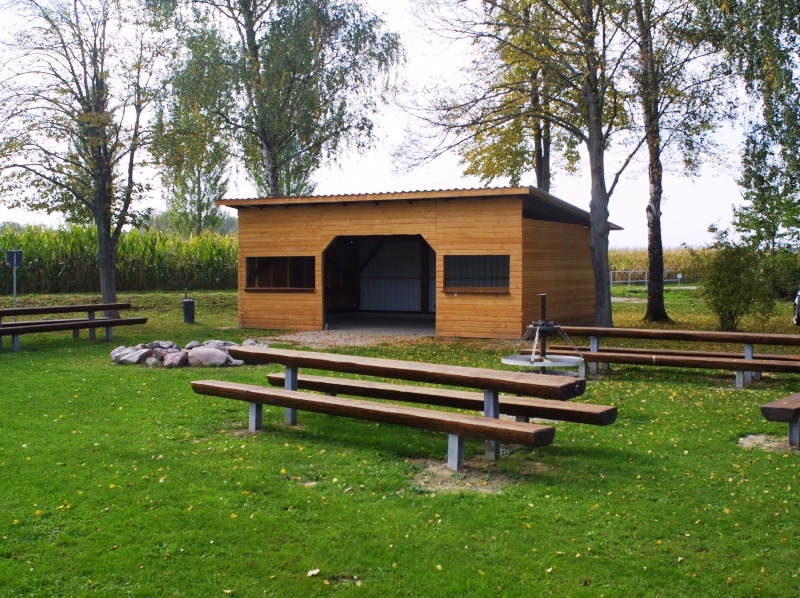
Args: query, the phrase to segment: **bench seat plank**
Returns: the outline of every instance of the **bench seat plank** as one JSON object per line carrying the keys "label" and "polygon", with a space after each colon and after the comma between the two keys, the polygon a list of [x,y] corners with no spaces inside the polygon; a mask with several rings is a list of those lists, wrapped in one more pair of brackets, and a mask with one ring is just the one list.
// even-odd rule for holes
{"label": "bench seat plank", "polygon": [[99,318],[94,320],[82,319],[49,321],[30,324],[19,323],[13,326],[0,325],[0,336],[16,336],[24,334],[68,330],[98,328],[117,327],[116,326],[146,324],[148,319],[145,317],[136,317],[134,318]]}
{"label": "bench seat plank", "polygon": [[552,427],[505,420],[498,420],[476,416],[353,399],[317,395],[296,391],[223,381],[202,380],[191,382],[192,389],[199,394],[296,409],[414,427],[460,436],[464,436],[530,446],[546,446],[552,443],[555,432]]}
{"label": "bench seat plank", "polygon": [[[442,388],[423,387],[380,382],[307,375],[297,375],[298,387],[307,390],[407,402],[423,403],[475,411],[484,411],[484,397],[481,393]],[[603,426],[613,423],[617,415],[617,406],[612,406],[566,402],[555,400],[501,395],[499,399],[500,413],[519,417],[540,418]],[[278,387],[285,387],[285,374],[275,373],[266,377],[271,385]]]}
{"label": "bench seat plank", "polygon": [[[716,357],[731,358],[742,358],[744,352],[726,352],[716,351],[712,352],[695,350],[663,349],[620,347],[608,347],[599,349],[596,353],[637,354],[672,356],[700,357],[712,355]],[[777,354],[755,353],[753,359],[785,361],[795,361],[800,362],[800,355],[792,354]],[[548,345],[547,353],[574,355],[576,351],[571,347],[560,345]],[[590,347],[576,347],[581,354],[590,352]],[[530,355],[531,349],[522,349],[519,354]]]}
{"label": "bench seat plank", "polygon": [[[698,368],[743,371],[763,371],[793,373],[800,373],[800,363],[789,360],[776,360],[733,358],[717,357],[712,353],[699,357],[662,355],[651,352],[641,354],[607,351],[609,352],[596,352],[582,353],[581,357],[587,362],[677,367]],[[547,351],[555,355],[568,353],[566,351]]]}
{"label": "bench seat plank", "polygon": [[572,337],[627,338],[658,340],[669,340],[703,342],[749,344],[781,346],[800,346],[800,335],[790,334],[739,332],[676,330],[595,327],[583,326],[560,326],[562,330]]}
{"label": "bench seat plank", "polygon": [[84,312],[114,311],[131,308],[131,302],[121,302],[117,303],[97,304],[68,305],[62,306],[44,306],[5,308],[0,309],[0,319],[11,316],[38,315]]}
{"label": "bench seat plank", "polygon": [[585,389],[586,379],[567,379],[558,376],[532,375],[527,373],[396,360],[348,355],[256,347],[229,347],[228,351],[232,357],[243,360],[247,363],[278,364],[293,367],[300,367],[406,380],[418,382],[461,386],[545,398],[566,400],[581,395]]}
{"label": "bench seat plank", "polygon": [[788,422],[800,418],[800,393],[798,393],[760,406],[761,412],[766,420],[779,422]]}

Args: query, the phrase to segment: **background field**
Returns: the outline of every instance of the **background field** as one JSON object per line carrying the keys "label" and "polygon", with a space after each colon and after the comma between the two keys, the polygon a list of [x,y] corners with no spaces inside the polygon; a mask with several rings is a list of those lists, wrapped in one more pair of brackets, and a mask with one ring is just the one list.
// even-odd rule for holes
{"label": "background field", "polygon": [[[150,317],[147,326],[118,329],[113,345],[71,339],[70,333],[22,337],[22,352],[0,351],[3,386],[0,431],[0,596],[491,596],[790,596],[800,594],[800,539],[798,535],[800,454],[741,448],[736,442],[748,434],[786,435],[785,425],[763,421],[757,406],[799,390],[800,376],[772,375],[744,390],[734,389],[733,373],[619,366],[609,375],[589,383],[583,401],[619,405],[619,420],[605,429],[559,422],[554,445],[539,449],[512,448],[496,465],[482,461],[482,443],[468,440],[469,472],[449,475],[447,488],[438,487],[425,461],[442,462],[447,448],[445,435],[301,412],[299,428],[285,429],[279,409],[265,408],[265,433],[246,437],[247,406],[241,403],[193,395],[188,381],[209,377],[258,383],[274,368],[250,367],[221,370],[157,370],[112,365],[107,355],[112,346],[164,338],[181,342],[218,338],[239,341],[265,332],[237,329],[234,292],[197,292],[197,325],[182,324],[178,293],[121,293],[136,306],[132,314]],[[495,367],[514,342],[427,340],[351,350],[358,354]],[[714,328],[714,322],[690,290],[667,292],[668,309],[679,327]],[[641,293],[623,293],[629,301],[614,303],[616,325],[637,326],[644,312]],[[746,322],[744,328],[791,332],[788,303],[770,321]],[[86,302],[86,296],[25,296],[22,303]]]}

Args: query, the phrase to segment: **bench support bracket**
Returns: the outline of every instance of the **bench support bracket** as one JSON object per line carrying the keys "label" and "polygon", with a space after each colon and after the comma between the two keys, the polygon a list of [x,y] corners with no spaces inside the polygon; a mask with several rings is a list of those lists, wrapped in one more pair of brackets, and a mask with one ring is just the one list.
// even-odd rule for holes
{"label": "bench support bracket", "polygon": [[465,444],[465,437],[453,434],[448,434],[448,456],[447,465],[449,469],[456,471],[460,470],[464,468]]}
{"label": "bench support bracket", "polygon": [[795,418],[789,422],[789,442],[790,448],[800,449],[800,418]]}
{"label": "bench support bracket", "polygon": [[[500,415],[499,404],[499,392],[496,390],[484,390],[484,417],[498,419]],[[498,441],[486,440],[485,447],[486,456],[489,460],[496,461],[500,459],[500,444]]]}

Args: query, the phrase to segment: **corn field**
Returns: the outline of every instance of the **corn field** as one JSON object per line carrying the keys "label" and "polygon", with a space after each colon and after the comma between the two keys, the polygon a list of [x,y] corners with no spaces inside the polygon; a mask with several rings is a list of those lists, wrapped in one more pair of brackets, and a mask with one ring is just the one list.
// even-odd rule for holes
{"label": "corn field", "polygon": [[[173,233],[134,230],[123,234],[119,240],[117,286],[119,291],[173,290],[188,289],[235,289],[237,282],[237,261],[238,245],[235,237],[209,233],[185,238]],[[24,263],[17,273],[17,289],[19,294],[99,292],[100,287],[97,263],[97,246],[95,229],[88,227],[78,227],[54,229],[29,225],[20,229],[6,228],[0,231],[0,247],[3,264],[0,268],[0,294],[11,294],[13,283],[13,269],[5,265],[6,249],[21,249],[24,253]]]}
{"label": "corn field", "polygon": [[[673,248],[664,250],[664,269],[673,271],[682,274],[684,282],[695,282],[699,280],[700,276],[697,263],[692,258],[692,251],[701,254],[710,250],[706,249]],[[609,271],[648,271],[648,254],[646,249],[638,249],[618,248],[609,250]]]}

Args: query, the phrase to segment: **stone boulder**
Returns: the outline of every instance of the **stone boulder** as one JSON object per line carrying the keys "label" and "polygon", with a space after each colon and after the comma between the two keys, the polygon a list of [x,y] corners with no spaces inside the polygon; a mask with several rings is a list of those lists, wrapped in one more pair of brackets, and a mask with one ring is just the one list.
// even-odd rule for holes
{"label": "stone boulder", "polygon": [[199,367],[222,367],[226,365],[229,358],[228,353],[223,350],[211,347],[196,347],[188,352],[188,362],[190,366]]}
{"label": "stone boulder", "polygon": [[188,363],[188,358],[189,352],[185,350],[180,350],[178,351],[166,353],[163,358],[163,365],[167,368],[172,368],[185,367]]}

